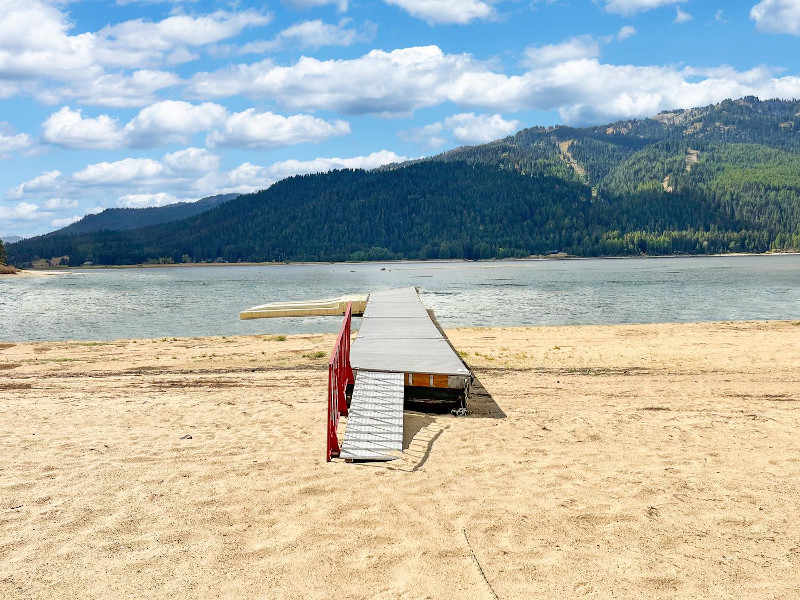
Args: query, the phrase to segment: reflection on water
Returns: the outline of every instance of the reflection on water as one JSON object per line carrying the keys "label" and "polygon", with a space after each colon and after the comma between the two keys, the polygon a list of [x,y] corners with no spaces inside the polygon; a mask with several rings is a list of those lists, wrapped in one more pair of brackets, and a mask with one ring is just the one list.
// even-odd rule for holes
{"label": "reflection on water", "polygon": [[273,301],[323,298],[403,286],[418,286],[424,301],[445,327],[631,323],[800,318],[800,255],[776,256],[750,256],[465,263],[394,263],[295,265],[255,267],[209,267],[88,270],[45,278],[0,278],[0,339],[14,341],[286,333],[331,332],[338,330],[339,318],[319,318],[240,321],[237,313],[251,306]]}

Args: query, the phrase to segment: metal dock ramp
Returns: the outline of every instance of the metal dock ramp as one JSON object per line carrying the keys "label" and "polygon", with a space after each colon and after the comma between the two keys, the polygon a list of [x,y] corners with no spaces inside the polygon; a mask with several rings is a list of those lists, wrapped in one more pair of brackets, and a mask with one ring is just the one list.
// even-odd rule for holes
{"label": "metal dock ramp", "polygon": [[402,373],[394,373],[358,371],[349,408],[344,441],[341,448],[340,458],[352,460],[390,461],[400,457],[402,452],[404,385]]}

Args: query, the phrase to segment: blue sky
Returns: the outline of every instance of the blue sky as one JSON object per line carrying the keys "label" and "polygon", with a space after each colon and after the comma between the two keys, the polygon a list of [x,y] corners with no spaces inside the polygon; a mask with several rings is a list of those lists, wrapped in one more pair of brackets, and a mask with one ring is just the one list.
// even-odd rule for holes
{"label": "blue sky", "polygon": [[156,206],[224,192],[246,192],[262,189],[287,176],[344,167],[370,167],[503,137],[524,127],[563,123],[578,126],[652,115],[671,108],[700,106],[738,96],[800,98],[800,0],[276,0],[271,2],[152,0],[0,0],[0,235],[34,235],[50,231],[104,208]]}

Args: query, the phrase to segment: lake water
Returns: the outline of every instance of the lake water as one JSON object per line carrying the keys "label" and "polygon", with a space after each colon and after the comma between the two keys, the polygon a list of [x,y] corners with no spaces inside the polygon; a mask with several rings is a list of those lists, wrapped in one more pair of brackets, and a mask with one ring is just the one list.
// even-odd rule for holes
{"label": "lake water", "polygon": [[424,304],[433,309],[444,327],[594,324],[781,319],[800,319],[800,255],[746,256],[522,261],[463,263],[392,263],[115,269],[80,270],[72,273],[35,278],[0,278],[0,341],[74,340],[279,333],[336,332],[342,319],[331,317],[239,321],[239,311],[271,301],[316,299],[404,286],[419,286]]}

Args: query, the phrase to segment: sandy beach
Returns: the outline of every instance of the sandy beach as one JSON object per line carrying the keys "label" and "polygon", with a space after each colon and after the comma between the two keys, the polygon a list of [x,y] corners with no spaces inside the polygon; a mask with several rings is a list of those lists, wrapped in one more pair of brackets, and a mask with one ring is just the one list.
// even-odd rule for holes
{"label": "sandy beach", "polygon": [[327,360],[335,335],[314,335],[0,344],[0,598],[581,598],[798,598],[800,590],[800,321],[719,323],[448,330],[451,341],[474,370],[485,391],[471,398],[469,418],[406,412],[404,459],[383,465],[324,462]]}

